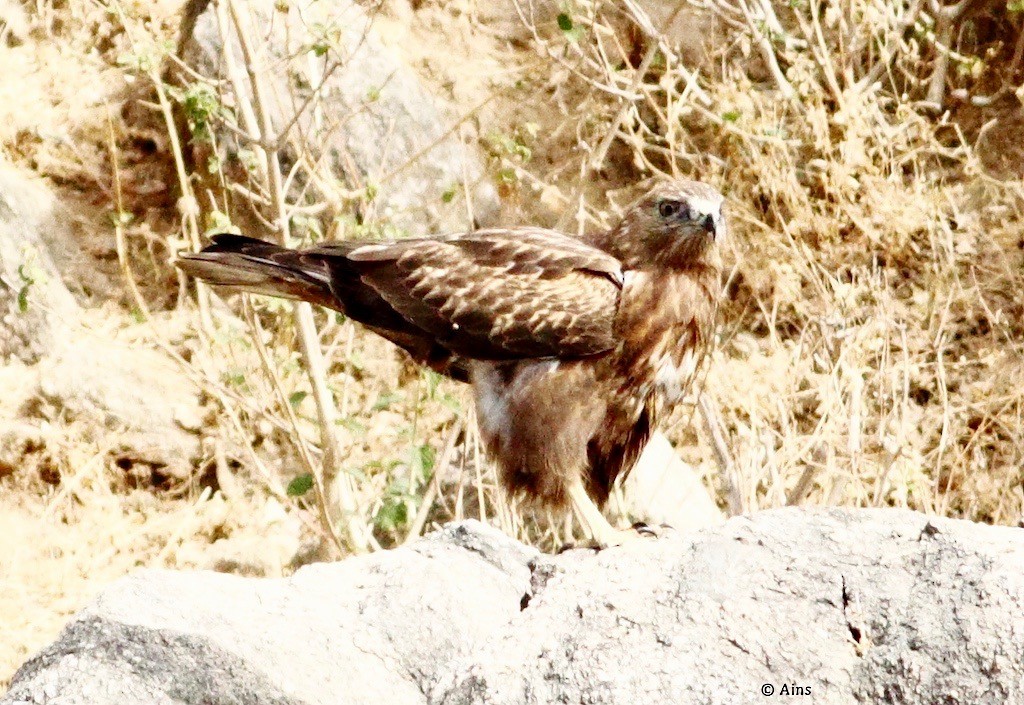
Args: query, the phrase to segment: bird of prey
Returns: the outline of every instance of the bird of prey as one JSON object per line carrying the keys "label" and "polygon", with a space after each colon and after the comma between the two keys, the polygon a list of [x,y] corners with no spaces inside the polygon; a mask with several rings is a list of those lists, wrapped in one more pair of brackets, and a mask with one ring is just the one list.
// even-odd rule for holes
{"label": "bird of prey", "polygon": [[600,511],[616,479],[632,468],[653,429],[657,410],[678,401],[692,382],[713,332],[722,269],[718,245],[725,233],[722,194],[703,182],[677,180],[661,183],[632,205],[614,228],[584,239],[541,228],[482,229],[450,236],[380,242],[340,241],[294,250],[244,236],[221,234],[201,252],[180,257],[176,265],[187,273],[218,286],[307,301],[339,311],[401,347],[418,363],[473,386],[480,434],[507,491],[553,509],[572,509],[589,538],[598,546],[618,545],[630,536],[613,528]]}

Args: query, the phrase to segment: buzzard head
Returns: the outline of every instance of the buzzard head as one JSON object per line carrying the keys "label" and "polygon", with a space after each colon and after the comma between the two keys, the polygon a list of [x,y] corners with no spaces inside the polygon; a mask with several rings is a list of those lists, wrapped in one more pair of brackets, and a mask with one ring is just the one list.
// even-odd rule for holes
{"label": "buzzard head", "polygon": [[725,237],[726,229],[723,213],[724,197],[710,185],[698,181],[678,180],[659,184],[636,202],[628,209],[621,223],[609,233],[605,249],[617,257],[629,268],[645,268],[655,264],[673,269],[684,269],[717,264],[717,244]]}

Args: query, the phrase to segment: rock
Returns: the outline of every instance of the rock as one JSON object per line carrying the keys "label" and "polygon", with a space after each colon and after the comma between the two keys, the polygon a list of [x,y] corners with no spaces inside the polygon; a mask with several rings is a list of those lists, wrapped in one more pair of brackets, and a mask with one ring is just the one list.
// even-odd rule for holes
{"label": "rock", "polygon": [[181,371],[160,353],[114,341],[102,331],[108,321],[80,306],[64,278],[73,285],[80,274],[90,270],[72,232],[68,211],[44,183],[0,164],[0,389],[4,390],[0,404],[0,476],[14,471],[22,457],[58,438],[58,426],[75,423],[78,431],[94,437],[103,432],[116,436],[116,442],[106,443],[120,464],[142,463],[149,470],[156,467],[182,479],[189,474],[200,444],[197,434],[201,412],[197,391]]}
{"label": "rock", "polygon": [[761,512],[687,535],[678,533],[596,553],[585,549],[545,557],[476,522],[452,525],[408,547],[336,563],[307,566],[288,579],[259,580],[202,572],[145,571],[113,584],[67,626],[59,639],[21,667],[1,704],[42,703],[446,703],[762,703],[770,686],[777,698],[803,694],[815,703],[898,702],[911,704],[1021,702],[1024,687],[1024,532],[894,510],[804,510],[793,508]]}
{"label": "rock", "polygon": [[67,245],[66,226],[55,198],[44,184],[0,163],[0,361],[16,358],[26,363],[36,362],[56,345],[78,321],[80,314],[78,305],[63,281],[50,253],[49,243],[59,238]]}
{"label": "rock", "polygon": [[191,474],[194,460],[201,447],[196,430],[200,427],[202,411],[195,386],[170,359],[156,351],[86,334],[69,341],[62,341],[52,353],[37,364],[38,396],[43,403],[36,408],[36,416],[79,425],[115,436],[109,450],[121,468],[130,472],[136,464],[142,466],[144,484],[150,484],[153,470],[159,470],[158,474],[183,479]]}
{"label": "rock", "polygon": [[519,603],[530,582],[529,562],[537,554],[491,529],[472,523],[436,533],[416,546],[333,564],[316,564],[302,568],[289,578],[253,580],[225,574],[147,571],[115,583],[65,629],[59,641],[24,665],[3,702],[77,702],[84,697],[96,705],[139,702],[178,703],[421,703],[437,667],[483,643],[485,637],[520,613]]}
{"label": "rock", "polygon": [[[315,87],[323,82],[322,99],[316,111],[307,108],[296,122],[291,134],[301,134],[315,161],[327,155],[334,178],[361,193],[364,185],[377,190],[370,203],[390,225],[413,234],[464,230],[469,226],[462,184],[469,182],[476,221],[486,220],[497,208],[497,193],[484,174],[484,162],[475,145],[463,141],[454,109],[424,87],[416,75],[382,44],[366,11],[352,0],[329,2],[302,0],[285,3],[261,0],[239,5],[255,46],[273,103],[266,107],[276,131],[285,127]],[[209,79],[224,81],[230,73],[226,65],[215,5],[206,0],[192,0],[186,7],[179,54],[185,63]],[[226,91],[234,84],[243,95],[226,95],[224,101],[231,105],[251,102],[249,85],[243,80],[223,84]],[[224,130],[217,141],[228,149],[227,163],[237,159],[239,146],[233,134]],[[233,62],[240,77],[245,62],[237,41],[232,37]],[[340,57],[327,46],[340,47],[344,63],[324,79],[323,71]],[[295,162],[296,152],[291,145],[284,150],[288,161]],[[298,53],[300,60],[288,62]]]}
{"label": "rock", "polygon": [[663,433],[655,431],[636,464],[623,483],[624,513],[652,525],[665,524],[679,531],[692,530],[723,522],[724,516],[708,492],[694,468],[683,462]]}

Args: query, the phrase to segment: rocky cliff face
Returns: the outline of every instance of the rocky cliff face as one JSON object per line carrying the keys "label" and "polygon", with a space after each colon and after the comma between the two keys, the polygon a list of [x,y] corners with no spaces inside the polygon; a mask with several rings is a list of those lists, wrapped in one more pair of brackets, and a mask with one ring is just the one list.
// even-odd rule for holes
{"label": "rocky cliff face", "polygon": [[721,526],[602,551],[576,550],[545,556],[477,522],[452,525],[409,547],[335,563],[308,566],[287,579],[250,579],[212,573],[145,571],[114,584],[67,626],[59,640],[22,666],[2,703],[417,703],[747,703],[774,697],[809,696],[806,702],[1019,703],[1024,693],[1024,532],[897,511],[785,509],[732,519]]}

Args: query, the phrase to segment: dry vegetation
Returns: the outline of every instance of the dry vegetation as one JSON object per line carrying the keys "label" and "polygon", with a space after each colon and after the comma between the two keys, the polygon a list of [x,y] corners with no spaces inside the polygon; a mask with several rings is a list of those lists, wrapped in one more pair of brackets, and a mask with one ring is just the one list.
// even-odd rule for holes
{"label": "dry vegetation", "polygon": [[[898,506],[994,523],[1017,524],[1024,507],[1024,9],[1018,2],[846,1],[701,0],[670,15],[648,2],[395,2],[369,8],[377,31],[477,130],[503,203],[502,220],[583,229],[606,226],[648,178],[670,173],[719,184],[729,197],[732,261],[719,344],[704,390],[705,419],[726,439],[720,460],[692,405],[673,416],[669,434],[730,512],[786,505]],[[297,191],[280,182],[282,151],[312,154],[301,134],[260,150],[259,86],[250,92],[251,119],[194,76],[174,87],[163,80],[179,22],[179,3],[137,2],[43,2],[7,9],[0,135],[7,158],[48,178],[78,211],[92,252],[110,277],[96,328],[118,329],[176,358],[204,394],[203,457],[190,479],[138,488],[83,428],[65,428],[65,443],[31,453],[0,485],[0,623],[8,625],[0,652],[1,680],[97,587],[136,566],[202,566],[276,574],[305,559],[400,543],[433,522],[476,515],[547,547],[560,539],[545,516],[522,521],[497,493],[492,471],[480,461],[466,390],[409,366],[384,343],[338,317],[261,299],[230,304],[177,280],[169,257],[231,219],[290,223],[292,232],[260,231],[263,237],[380,236],[389,224],[373,214],[371,189],[344,184],[321,159],[294,160]],[[216,160],[197,163],[182,120],[168,119],[172,106],[187,119],[234,124],[254,157],[238,174]],[[337,38],[318,25],[312,50],[343,58]],[[327,460],[325,478],[302,490]]]}

